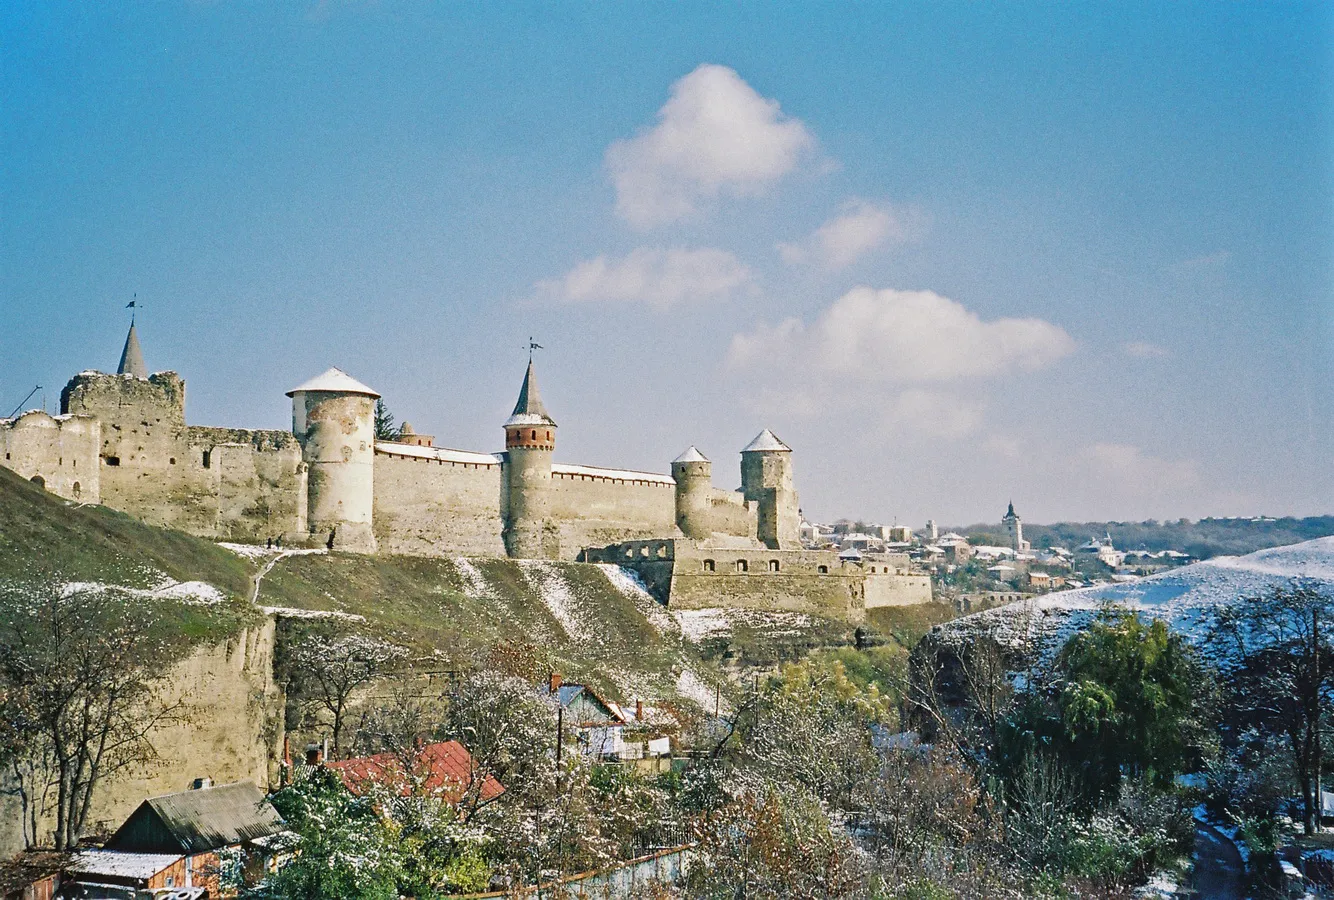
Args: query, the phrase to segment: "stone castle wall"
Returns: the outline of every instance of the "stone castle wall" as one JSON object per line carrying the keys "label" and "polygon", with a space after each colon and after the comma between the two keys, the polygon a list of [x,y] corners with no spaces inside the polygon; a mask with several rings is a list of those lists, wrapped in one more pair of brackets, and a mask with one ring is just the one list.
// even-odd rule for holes
{"label": "stone castle wall", "polygon": [[99,474],[101,502],[148,522],[210,537],[260,541],[281,535],[291,538],[305,535],[306,474],[298,441],[285,431],[186,426],[184,414],[185,385],[174,372],[144,378],[81,372],[62,391],[62,412],[93,417],[100,423]]}
{"label": "stone castle wall", "polygon": [[98,419],[81,415],[52,417],[44,412],[33,410],[11,420],[0,420],[0,463],[26,479],[40,483],[49,491],[68,500],[92,503],[101,503],[99,450],[101,445],[101,428]]}
{"label": "stone castle wall", "polygon": [[[181,704],[178,718],[153,730],[148,736],[159,758],[102,783],[94,790],[89,827],[117,827],[145,798],[188,789],[194,777],[211,777],[216,784],[250,780],[263,788],[276,779],[276,766],[281,758],[284,702],[283,692],[272,676],[276,628],[271,618],[262,625],[244,630],[223,643],[200,647],[172,667],[161,682],[161,698],[169,705]],[[7,774],[0,777],[0,859],[22,850],[23,837],[17,797],[5,791]],[[48,846],[54,822],[38,822]]]}
{"label": "stone castle wall", "polygon": [[553,468],[551,488],[548,499],[550,515],[560,523],[561,558],[575,560],[584,548],[628,540],[673,537],[679,535],[675,520],[675,483],[667,476],[555,464]]}
{"label": "stone castle wall", "polygon": [[740,547],[714,546],[707,542],[671,539],[624,542],[585,553],[587,561],[617,564],[634,570],[659,602],[681,609],[728,607],[791,611],[838,617],[855,622],[864,620],[866,608],[931,602],[930,576],[909,572],[907,555],[898,554],[866,562],[840,559],[833,552],[813,550],[774,550],[762,546]]}
{"label": "stone castle wall", "polygon": [[502,468],[499,460],[489,455],[385,443],[377,443],[374,470],[374,531],[381,552],[414,555],[504,556],[501,513]]}

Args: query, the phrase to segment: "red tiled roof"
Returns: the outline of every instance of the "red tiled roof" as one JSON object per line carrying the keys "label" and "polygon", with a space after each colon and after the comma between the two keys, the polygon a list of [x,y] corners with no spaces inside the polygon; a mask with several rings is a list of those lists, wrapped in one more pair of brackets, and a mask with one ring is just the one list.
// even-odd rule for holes
{"label": "red tiled roof", "polygon": [[[413,761],[414,770],[411,774],[421,781],[418,789],[439,793],[443,800],[452,804],[462,800],[474,778],[472,757],[464,746],[455,740],[424,745],[417,753]],[[406,797],[415,787],[402,770],[402,763],[397,754],[386,753],[329,763],[329,768],[336,770],[349,790],[359,794],[361,786],[372,783],[397,783],[401,794]],[[489,801],[506,790],[494,776],[487,775],[480,786],[480,800]]]}

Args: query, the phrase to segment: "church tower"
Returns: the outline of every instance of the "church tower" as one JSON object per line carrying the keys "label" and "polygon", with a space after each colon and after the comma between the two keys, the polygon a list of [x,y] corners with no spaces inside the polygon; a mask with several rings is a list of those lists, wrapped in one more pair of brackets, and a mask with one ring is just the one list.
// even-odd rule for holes
{"label": "church tower", "polygon": [[556,424],[547,412],[540,397],[531,357],[512,415],[504,423],[506,454],[504,473],[505,492],[503,538],[507,553],[511,558],[554,559],[560,556],[560,537],[558,524],[551,519],[549,512]]}
{"label": "church tower", "polygon": [[310,533],[328,542],[331,549],[374,554],[377,545],[372,528],[374,489],[374,406],[379,394],[340,370],[332,368],[286,393],[293,401],[293,432],[302,446],[303,460],[307,467],[307,520]]}
{"label": "church tower", "polygon": [[775,436],[769,429],[764,429],[741,453],[742,491],[746,500],[758,503],[757,538],[771,549],[800,549],[800,526],[801,518],[797,494],[794,487],[790,448]]}
{"label": "church tower", "polygon": [[1021,518],[1016,514],[1012,500],[1009,504],[1007,512],[1002,521],[1006,528],[1010,541],[1011,548],[1017,553],[1024,552],[1030,549],[1030,544],[1023,537]]}

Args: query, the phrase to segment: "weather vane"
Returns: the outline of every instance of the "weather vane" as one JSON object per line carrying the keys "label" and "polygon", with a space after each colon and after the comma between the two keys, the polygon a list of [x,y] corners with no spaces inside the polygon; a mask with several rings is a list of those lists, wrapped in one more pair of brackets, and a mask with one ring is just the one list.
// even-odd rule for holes
{"label": "weather vane", "polygon": [[133,309],[132,316],[131,326],[135,325],[135,319],[139,305],[137,302],[137,292],[132,295],[132,300],[127,304],[125,308]]}
{"label": "weather vane", "polygon": [[528,342],[529,357],[531,363],[533,358],[533,351],[537,349],[544,349],[543,346],[535,342],[531,335]]}

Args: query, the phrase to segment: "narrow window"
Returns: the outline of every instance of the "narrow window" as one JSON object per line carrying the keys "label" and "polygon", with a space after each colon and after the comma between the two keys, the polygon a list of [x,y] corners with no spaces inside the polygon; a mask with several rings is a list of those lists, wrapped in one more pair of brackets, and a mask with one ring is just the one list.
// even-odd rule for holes
{"label": "narrow window", "polygon": [[176,461],[174,457],[170,457],[169,460],[169,464],[171,465],[175,465]]}
{"label": "narrow window", "polygon": [[106,456],[105,459],[107,465],[115,467],[120,465],[120,460],[118,456]]}
{"label": "narrow window", "polygon": [[820,565],[816,568],[819,574],[828,574],[828,565]]}
{"label": "narrow window", "polygon": [[202,453],[202,464],[203,468],[207,469],[211,468],[211,450],[204,450]]}
{"label": "narrow window", "polygon": [[770,572],[778,572],[780,569],[780,564],[779,560],[774,559],[769,561],[769,565],[768,567]]}
{"label": "narrow window", "polygon": [[81,496],[81,487],[80,483],[76,481],[73,485],[72,488],[73,495],[77,498]]}
{"label": "narrow window", "polygon": [[748,563],[745,559],[741,559],[736,561],[736,571],[744,573],[748,571]]}
{"label": "narrow window", "polygon": [[531,439],[535,441],[536,439],[537,441],[537,434],[536,430],[532,430],[531,435]]}
{"label": "narrow window", "polygon": [[715,572],[715,561],[711,559],[705,559],[703,562],[703,568],[705,572]]}

